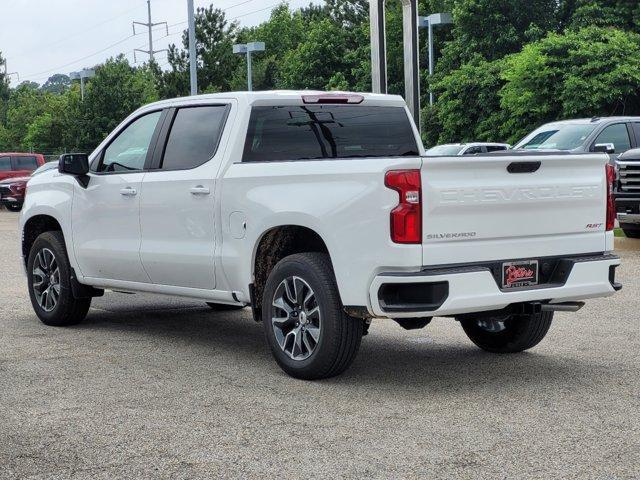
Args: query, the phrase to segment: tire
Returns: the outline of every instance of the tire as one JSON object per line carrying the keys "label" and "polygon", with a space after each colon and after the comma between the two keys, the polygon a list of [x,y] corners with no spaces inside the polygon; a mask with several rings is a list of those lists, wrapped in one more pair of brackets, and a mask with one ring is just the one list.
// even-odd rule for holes
{"label": "tire", "polygon": [[241,305],[235,305],[223,304],[219,303],[207,302],[207,304],[212,310],[217,311],[227,311],[240,310],[245,308],[245,306]]}
{"label": "tire", "polygon": [[[62,233],[58,231],[44,233],[37,237],[30,250],[27,265],[28,286],[31,303],[36,314],[43,323],[50,326],[66,326],[78,324],[86,317],[91,303],[91,298],[75,299],[72,293],[71,284],[71,270]],[[49,293],[44,293],[48,286]],[[39,269],[41,273],[34,273]],[[58,288],[55,288],[56,280]]]}
{"label": "tire", "polygon": [[7,204],[5,205],[8,211],[15,212],[20,212],[22,208],[22,205],[20,204]]}
{"label": "tire", "polygon": [[[310,380],[326,378],[338,375],[348,368],[356,356],[363,334],[363,321],[348,316],[343,310],[331,263],[328,255],[320,253],[303,253],[289,256],[278,262],[269,275],[263,292],[262,317],[266,340],[278,365],[288,374],[295,378]],[[282,304],[285,308],[275,307],[274,303]]]}
{"label": "tire", "polygon": [[621,229],[622,229],[624,234],[627,238],[631,238],[636,239],[640,238],[640,229],[632,228],[629,227],[627,223],[627,225],[622,224],[624,225],[621,225]]}
{"label": "tire", "polygon": [[546,335],[550,327],[553,317],[553,312],[542,312],[538,314],[497,317],[492,318],[488,317],[465,318],[461,320],[461,325],[470,340],[482,349],[494,353],[512,353],[521,352],[537,345]]}

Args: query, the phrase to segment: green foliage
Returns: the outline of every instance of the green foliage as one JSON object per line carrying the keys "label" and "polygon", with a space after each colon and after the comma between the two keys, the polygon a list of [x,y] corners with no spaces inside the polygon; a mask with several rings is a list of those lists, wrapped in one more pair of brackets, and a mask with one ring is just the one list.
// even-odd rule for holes
{"label": "green foliage", "polygon": [[80,145],[86,148],[94,147],[127,116],[136,109],[145,104],[158,100],[157,92],[152,71],[148,68],[132,68],[122,54],[114,59],[110,59],[96,69],[96,74],[87,85],[85,99],[79,106],[79,112],[84,125]]}
{"label": "green foliage", "polygon": [[500,78],[503,64],[500,60],[491,62],[477,58],[445,76],[440,76],[433,86],[434,92],[438,99],[435,110],[428,109],[425,115],[430,117],[431,143],[442,143],[452,141],[500,141],[500,137],[498,128],[501,122],[502,113],[500,109],[500,100],[498,94],[505,81]]}
{"label": "green foliage", "polygon": [[502,125],[503,133],[513,139],[523,135],[540,123],[561,118],[582,117],[640,113],[640,35],[609,28],[589,27],[578,31],[569,31],[563,35],[552,33],[542,40],[526,46],[522,51],[507,58],[502,76],[506,83],[500,92],[501,105],[509,119]]}
{"label": "green foliage", "polygon": [[[640,2],[627,0],[419,0],[419,15],[452,11],[455,24],[436,28],[434,38],[436,70],[432,78],[426,72],[427,53],[426,32],[421,32],[420,47],[423,117],[423,137],[428,145],[440,142],[481,140],[494,141],[513,141],[541,123],[559,118],[640,113]],[[196,10],[199,91],[203,93],[246,89],[246,57],[232,54],[232,44],[265,41],[266,51],[252,55],[254,89],[300,88],[369,91],[371,87],[368,0],[326,0],[293,11],[285,1],[273,9],[268,21],[243,29],[213,5]],[[33,149],[49,153],[73,149],[90,151],[133,110],[155,99],[189,95],[188,35],[185,29],[179,44],[169,46],[169,69],[165,71],[154,62],[135,69],[121,55],[96,66],[96,76],[87,81],[85,101],[81,101],[78,83],[61,74],[52,75],[41,87],[28,81],[11,90],[0,68],[0,150]],[[404,94],[404,62],[402,44],[402,9],[400,0],[386,0],[388,93]],[[428,105],[429,87],[437,98],[434,107]]]}
{"label": "green foliage", "polygon": [[71,81],[68,75],[61,74],[54,74],[42,85],[41,89],[46,92],[59,94],[64,92],[69,89],[71,85]]}
{"label": "green foliage", "polygon": [[613,27],[625,30],[634,31],[640,34],[640,3],[632,0],[577,0],[565,1],[560,5],[560,14],[568,28],[577,29],[593,26],[608,27]]}

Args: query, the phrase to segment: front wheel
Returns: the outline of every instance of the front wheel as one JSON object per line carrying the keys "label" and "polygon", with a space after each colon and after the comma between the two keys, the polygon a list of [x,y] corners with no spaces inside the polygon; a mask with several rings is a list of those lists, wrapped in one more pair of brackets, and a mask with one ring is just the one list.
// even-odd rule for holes
{"label": "front wheel", "polygon": [[363,321],[349,317],[343,310],[329,256],[319,253],[303,253],[289,256],[280,261],[270,273],[264,289],[262,303],[262,317],[266,340],[279,366],[292,377],[309,380],[326,378],[340,374],[349,367],[357,353],[363,333]]}
{"label": "front wheel", "polygon": [[64,240],[61,232],[54,231],[44,233],[37,237],[30,250],[27,265],[28,285],[30,298],[34,311],[43,323],[50,326],[67,326],[79,323],[85,318],[91,303],[91,298],[76,299],[73,295],[71,287],[71,267],[68,260]]}
{"label": "front wheel", "polygon": [[7,209],[8,210],[12,212],[20,212],[22,208],[22,205],[20,204],[7,204],[5,205]]}
{"label": "front wheel", "polygon": [[537,314],[525,315],[487,316],[467,317],[460,320],[463,329],[472,342],[482,349],[494,353],[514,353],[523,351],[531,348],[538,344],[546,335],[550,327],[553,317],[553,312],[542,312]]}

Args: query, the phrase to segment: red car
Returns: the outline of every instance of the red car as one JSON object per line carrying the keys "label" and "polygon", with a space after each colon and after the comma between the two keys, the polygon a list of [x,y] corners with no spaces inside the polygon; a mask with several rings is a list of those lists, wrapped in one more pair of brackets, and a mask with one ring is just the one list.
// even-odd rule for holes
{"label": "red car", "polygon": [[[21,210],[26,192],[26,187],[27,183],[32,176],[49,169],[57,168],[57,162],[44,163],[44,158],[40,155],[29,154],[21,157],[22,162],[17,162],[16,165],[23,167],[25,166],[30,168],[32,165],[22,158],[36,158],[36,162],[43,161],[34,172],[29,170],[11,171],[11,174],[19,173],[19,176],[6,176],[0,180],[0,205],[5,206],[8,210],[16,212]],[[12,157],[22,155],[10,154]],[[0,173],[7,173],[1,170]],[[28,160],[30,163],[32,160]]]}
{"label": "red car", "polygon": [[28,153],[0,153],[0,181],[8,178],[17,177],[23,177],[28,176],[39,167],[45,164],[44,156],[40,154]]}

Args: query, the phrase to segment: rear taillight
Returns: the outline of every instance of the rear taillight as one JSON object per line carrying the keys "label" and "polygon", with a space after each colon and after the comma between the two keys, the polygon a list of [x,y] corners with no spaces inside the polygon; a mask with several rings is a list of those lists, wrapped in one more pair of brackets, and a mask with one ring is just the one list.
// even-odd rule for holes
{"label": "rear taillight", "polygon": [[613,230],[615,225],[616,213],[615,204],[613,196],[613,191],[616,175],[614,166],[610,164],[606,164],[605,168],[606,172],[607,199],[606,212],[606,230],[609,231]]}
{"label": "rear taillight", "polygon": [[391,212],[390,216],[391,238],[393,242],[407,244],[421,243],[422,239],[421,177],[420,176],[420,170],[394,170],[386,173],[385,178],[385,185],[399,193],[399,204]]}

